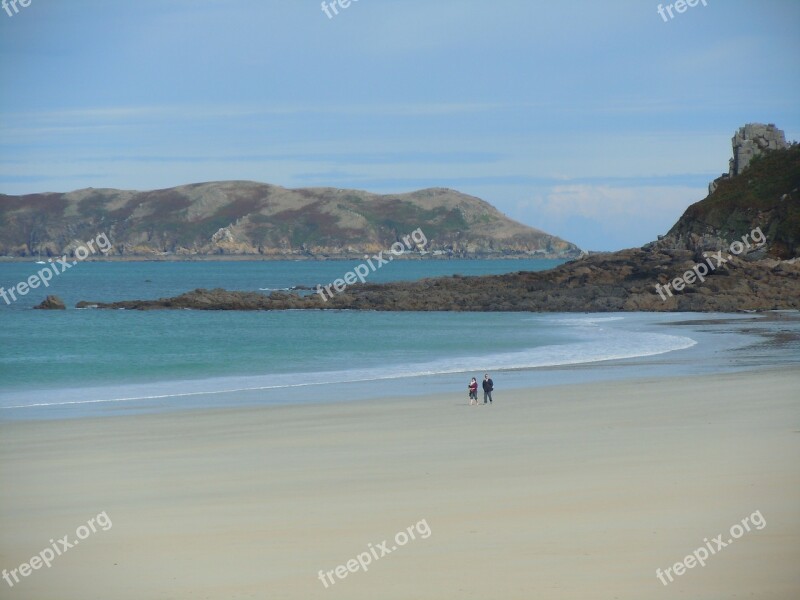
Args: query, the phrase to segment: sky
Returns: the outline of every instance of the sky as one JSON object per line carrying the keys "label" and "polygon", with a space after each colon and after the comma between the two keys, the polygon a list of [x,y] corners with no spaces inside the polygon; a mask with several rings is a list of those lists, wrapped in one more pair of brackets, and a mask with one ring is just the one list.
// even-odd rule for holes
{"label": "sky", "polygon": [[392,193],[442,186],[480,197],[514,219],[595,251],[640,246],[666,232],[689,205],[706,197],[708,181],[727,171],[733,133],[747,122],[775,123],[791,141],[800,139],[800,0],[702,0],[678,13],[673,3],[648,0],[355,0],[325,11],[319,0],[18,0],[0,13],[0,193],[64,192],[89,187],[146,190],[216,180],[254,180],[293,188],[326,186]]}

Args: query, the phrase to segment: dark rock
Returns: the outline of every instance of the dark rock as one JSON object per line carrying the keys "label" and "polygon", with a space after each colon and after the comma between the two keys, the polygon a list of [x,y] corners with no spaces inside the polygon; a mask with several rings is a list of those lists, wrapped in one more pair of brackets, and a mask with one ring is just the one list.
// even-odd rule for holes
{"label": "dark rock", "polygon": [[40,304],[34,307],[34,309],[53,310],[65,310],[66,308],[65,304],[58,296],[52,295],[48,295]]}

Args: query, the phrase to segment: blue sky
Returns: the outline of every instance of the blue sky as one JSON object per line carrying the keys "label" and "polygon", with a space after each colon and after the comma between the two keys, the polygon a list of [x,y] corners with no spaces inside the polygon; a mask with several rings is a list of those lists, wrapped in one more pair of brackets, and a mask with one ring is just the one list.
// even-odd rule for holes
{"label": "blue sky", "polygon": [[666,231],[689,204],[704,198],[708,181],[727,169],[732,133],[746,122],[771,122],[786,130],[788,140],[800,140],[800,0],[707,0],[664,22],[652,0],[493,0],[358,0],[329,19],[317,0],[32,0],[10,17],[0,10],[0,192],[10,194],[106,187],[144,190],[202,181],[248,179],[292,187],[319,186],[350,187],[382,193],[410,191],[426,187],[449,187],[484,198],[509,216],[593,250],[639,246]]}

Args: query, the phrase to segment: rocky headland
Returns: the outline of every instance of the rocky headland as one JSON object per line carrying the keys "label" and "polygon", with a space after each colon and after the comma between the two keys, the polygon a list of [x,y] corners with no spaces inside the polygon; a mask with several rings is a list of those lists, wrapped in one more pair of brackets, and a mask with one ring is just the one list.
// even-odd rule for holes
{"label": "rocky headland", "polygon": [[761,127],[745,126],[733,139],[734,157],[745,146],[759,148],[733,176],[721,178],[707,198],[691,206],[664,237],[641,248],[587,255],[548,271],[473,277],[454,276],[383,284],[353,284],[329,298],[308,289],[268,294],[198,289],[173,298],[106,303],[82,302],[78,306],[121,309],[275,310],[288,309],[336,309],[410,311],[738,311],[800,308],[800,145],[772,148],[750,143],[749,133],[761,134]]}

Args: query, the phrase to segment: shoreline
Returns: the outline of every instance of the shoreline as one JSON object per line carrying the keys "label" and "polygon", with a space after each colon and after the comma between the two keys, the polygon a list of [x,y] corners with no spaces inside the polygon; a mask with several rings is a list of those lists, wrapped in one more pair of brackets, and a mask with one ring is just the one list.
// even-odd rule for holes
{"label": "shoreline", "polygon": [[[496,392],[493,406],[469,406],[464,393],[328,404],[225,409],[73,420],[0,422],[0,466],[2,470],[0,567],[11,568],[29,559],[53,537],[73,531],[90,517],[105,510],[114,528],[92,536],[48,569],[37,570],[10,591],[12,599],[49,597],[56,589],[65,600],[150,597],[193,598],[200,594],[229,598],[275,595],[285,598],[516,598],[545,597],[567,599],[614,596],[622,600],[663,597],[656,570],[670,567],[711,537],[759,510],[767,526],[737,539],[733,546],[669,584],[670,592],[697,598],[733,597],[751,591],[761,598],[786,598],[800,587],[795,567],[800,554],[800,476],[795,466],[800,455],[800,372],[761,371],[697,377],[655,377],[634,381],[598,382]],[[424,518],[432,534],[325,588],[317,577],[319,570],[329,570]]]}
{"label": "shoreline", "polygon": [[[549,348],[557,350],[559,345],[542,347],[544,354],[537,356],[538,346],[523,351],[521,355],[490,354],[484,357],[458,358],[455,363],[410,363],[392,374],[374,365],[366,370],[298,373],[262,373],[245,371],[214,376],[143,381],[139,379],[114,383],[34,389],[29,385],[0,394],[0,421],[80,419],[108,414],[188,413],[209,408],[269,407],[298,404],[338,404],[364,400],[382,401],[402,393],[416,398],[431,393],[446,395],[462,388],[463,379],[489,370],[502,390],[538,389],[567,384],[646,379],[663,375],[690,377],[711,373],[747,372],[798,368],[800,360],[794,353],[800,334],[798,315],[793,312],[749,315],[739,313],[717,314],[711,318],[687,313],[680,320],[643,313],[632,319],[623,314],[612,316],[600,313],[580,317],[580,323],[592,324],[594,317],[607,332],[603,336],[604,347],[593,347],[598,337],[583,337],[580,348],[596,355],[573,361],[568,352],[549,355]],[[650,342],[630,356],[614,349],[613,335],[629,342],[631,334],[641,340],[662,336],[655,346]],[[567,362],[547,362],[554,359]]]}
{"label": "shoreline", "polygon": [[[462,402],[463,393],[452,391],[431,393],[417,392],[400,395],[396,393],[372,395],[345,400],[313,400],[296,403],[278,403],[218,405],[210,406],[172,407],[161,410],[130,412],[112,410],[100,415],[60,416],[32,418],[0,419],[0,429],[7,425],[42,423],[52,424],[74,422],[101,423],[109,419],[172,419],[191,418],[206,419],[236,415],[244,419],[261,415],[269,411],[285,411],[327,409],[334,410],[338,407],[346,407],[350,410],[365,409],[412,402],[424,404],[442,400],[457,408],[462,404],[470,406],[466,399]],[[594,385],[611,386],[630,386],[658,384],[694,379],[713,380],[717,375],[688,373],[665,375],[655,375],[651,374],[621,376],[613,379],[552,383],[534,386],[519,386],[495,388],[494,394],[507,395],[518,401],[521,397],[532,396],[553,395],[563,397],[593,389]],[[634,358],[530,368],[512,368],[501,371],[492,370],[492,373],[512,374],[517,373],[535,374],[540,368],[567,373],[575,371],[608,367],[627,362],[657,358],[661,355]],[[786,365],[760,365],[720,373],[725,377],[767,377],[786,373]],[[106,403],[123,407],[124,400],[101,400],[88,403]],[[9,409],[38,409],[51,405],[3,407]],[[455,373],[461,380],[472,372]],[[310,387],[323,387],[329,384],[310,384]],[[482,403],[482,391],[479,384],[478,395]],[[240,391],[226,391],[222,393],[243,393]],[[493,375],[496,385],[499,376]],[[134,400],[149,400],[147,397]]]}

